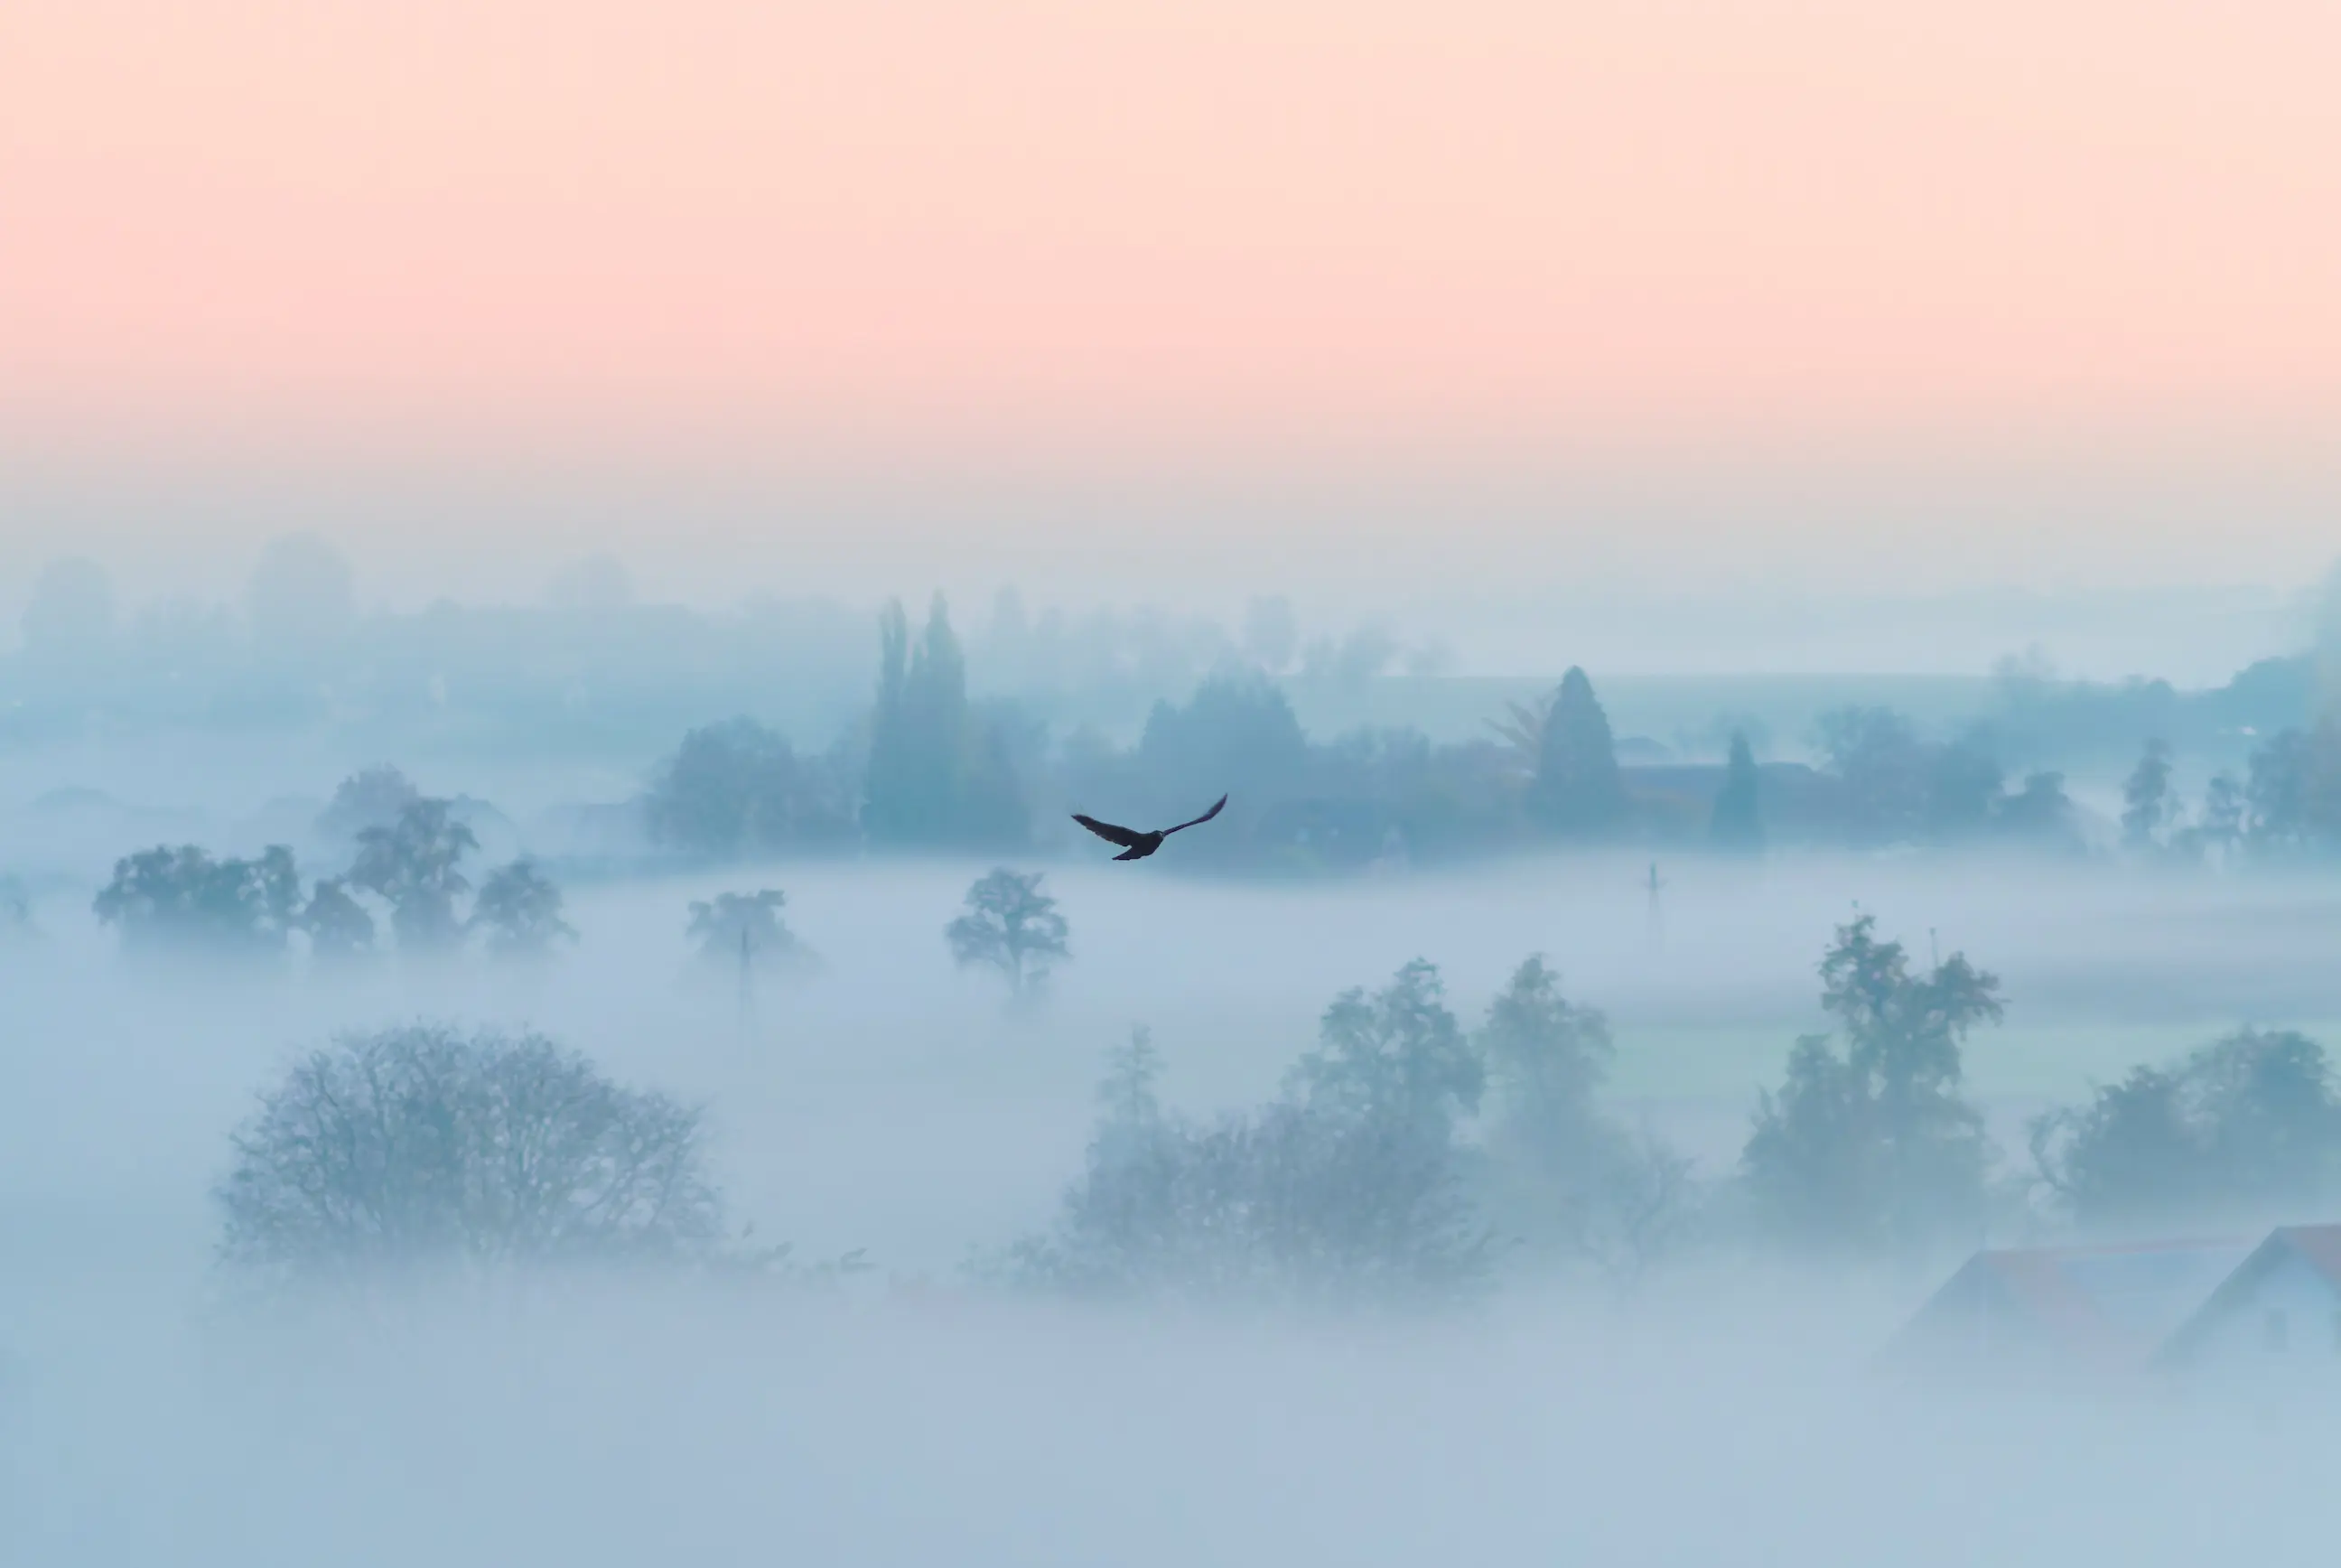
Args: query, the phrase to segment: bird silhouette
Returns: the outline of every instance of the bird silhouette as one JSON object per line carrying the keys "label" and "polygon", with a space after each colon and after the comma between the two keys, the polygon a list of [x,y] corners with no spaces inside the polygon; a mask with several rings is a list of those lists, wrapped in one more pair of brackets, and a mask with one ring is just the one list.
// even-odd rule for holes
{"label": "bird silhouette", "polygon": [[1225,807],[1229,797],[1224,794],[1211,807],[1197,818],[1167,829],[1142,832],[1102,822],[1081,814],[1073,814],[1073,820],[1093,834],[1111,843],[1123,847],[1123,853],[1113,857],[1117,861],[1130,861],[1147,857],[1154,854],[1170,834],[1211,820]]}

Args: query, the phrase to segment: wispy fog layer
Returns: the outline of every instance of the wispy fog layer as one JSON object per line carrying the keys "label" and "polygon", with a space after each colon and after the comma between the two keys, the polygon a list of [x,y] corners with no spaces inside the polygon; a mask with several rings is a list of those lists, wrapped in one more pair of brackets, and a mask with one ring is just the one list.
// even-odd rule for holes
{"label": "wispy fog layer", "polygon": [[[2341,1517],[2324,1479],[2340,1365],[2316,1315],[2278,1385],[2203,1375],[1888,1377],[1876,1355],[1977,1247],[2237,1232],[2341,1218],[2339,751],[2326,646],[2287,633],[2277,655],[2197,686],[2065,681],[2036,654],[1966,682],[1884,676],[1466,679],[1410,632],[1311,623],[1268,595],[1230,618],[1061,614],[1002,595],[957,639],[945,607],[876,619],[817,600],[717,615],[642,605],[607,564],[579,565],[536,608],[364,614],[334,551],[283,544],[235,608],[125,617],[86,563],[45,573],[0,690],[0,1559],[28,1563],[1427,1563],[1515,1557],[1679,1564],[2298,1561]],[[1066,814],[1167,826],[1229,792],[1228,812],[1127,865]]]}
{"label": "wispy fog layer", "polygon": [[1279,1563],[1305,1559],[1395,1564],[1531,1556],[1619,1563],[2183,1563],[2237,1552],[2294,1561],[2329,1528],[2334,1507],[2318,1455],[2334,1434],[2329,1407],[2134,1402],[2106,1409],[2041,1399],[1908,1398],[1862,1383],[1840,1353],[1869,1320],[1792,1296],[1697,1321],[1628,1327],[1529,1302],[1464,1329],[1071,1320],[1054,1314],[836,1310],[613,1291],[478,1316],[422,1316],[394,1340],[302,1329],[201,1331],[121,1302],[76,1313],[69,1341],[14,1379],[9,1403],[9,1543],[17,1561],[48,1563]]}
{"label": "wispy fog layer", "polygon": [[[2341,900],[2316,884],[2206,890],[2007,864],[1898,868],[1875,861],[1670,866],[1656,930],[1632,861],[1600,856],[1471,875],[1279,891],[1191,883],[1128,867],[1057,873],[1074,954],[1039,1015],[1008,1015],[980,975],[954,974],[939,933],[974,865],[870,865],[787,873],[792,926],[825,961],[818,977],[761,990],[746,1020],[732,986],[688,984],[683,910],[713,879],[578,889],[576,952],[535,979],[229,981],[137,972],[64,899],[36,910],[49,940],[8,962],[8,1049],[0,1062],[0,1284],[10,1553],[24,1563],[624,1562],[1393,1562],[1532,1553],[1630,1562],[2055,1563],[2103,1553],[2173,1563],[2246,1547],[2283,1556],[2332,1516],[2312,1453],[2333,1437],[2330,1413],[2187,1393],[1923,1393],[1868,1379],[1868,1360],[1941,1273],[1934,1263],[1864,1275],[1709,1263],[1631,1299],[1524,1285],[1458,1313],[1325,1318],[1075,1308],[973,1293],[954,1270],[966,1253],[1040,1226],[1080,1164],[1104,1050],[1137,1021],[1153,1025],[1172,1101],[1210,1111],[1271,1094],[1333,994],[1421,954],[1443,965],[1456,1009],[1472,1017],[1527,952],[1553,954],[1573,995],[1611,1013],[1619,1098],[1723,1173],[1792,1035],[1817,1025],[1813,960],[1857,896],[1902,938],[1964,948],[2007,980],[2010,1025],[1976,1037],[1969,1078],[1997,1120],[2247,1019],[2311,1024],[2341,1017],[2341,984],[2320,957],[2341,934]],[[814,1257],[865,1247],[879,1269],[831,1296],[763,1286],[562,1279],[356,1308],[244,1302],[210,1262],[228,1133],[292,1055],[335,1032],[426,1014],[534,1022],[621,1076],[710,1106],[714,1165],[740,1219]]]}

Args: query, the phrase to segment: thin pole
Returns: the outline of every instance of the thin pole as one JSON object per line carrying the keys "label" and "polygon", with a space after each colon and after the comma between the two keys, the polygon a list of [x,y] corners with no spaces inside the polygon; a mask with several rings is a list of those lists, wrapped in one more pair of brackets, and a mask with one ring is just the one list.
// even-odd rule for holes
{"label": "thin pole", "polygon": [[750,929],[743,925],[741,932],[740,946],[739,994],[739,1014],[741,1029],[744,1034],[751,1027],[753,1011]]}

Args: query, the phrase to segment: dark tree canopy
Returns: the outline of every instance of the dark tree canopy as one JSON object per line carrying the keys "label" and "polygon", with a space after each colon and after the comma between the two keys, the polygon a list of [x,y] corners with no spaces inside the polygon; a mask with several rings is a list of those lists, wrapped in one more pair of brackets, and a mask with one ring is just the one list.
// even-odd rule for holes
{"label": "dark tree canopy", "polygon": [[343,879],[319,880],[299,917],[299,927],[308,934],[313,955],[331,962],[356,958],[372,951],[377,930],[372,914],[350,894]]}
{"label": "dark tree canopy", "polygon": [[384,899],[392,907],[392,924],[402,950],[424,953],[448,952],[460,944],[464,928],[455,911],[456,901],[472,885],[459,869],[464,857],[478,846],[472,830],[453,816],[450,801],[423,798],[405,804],[392,825],[366,827],[359,834],[359,852],[347,881]]}
{"label": "dark tree canopy", "polygon": [[2072,804],[2066,792],[2063,774],[2040,770],[2027,775],[2022,789],[2003,798],[1998,804],[1997,823],[2007,836],[2039,848],[2070,851],[2079,849],[2081,843]]}
{"label": "dark tree canopy", "polygon": [[575,942],[578,933],[563,919],[564,899],[560,890],[530,859],[523,858],[494,870],[481,887],[467,923],[471,928],[484,931],[490,954],[507,959],[534,960],[548,956],[557,941]]}
{"label": "dark tree canopy", "polygon": [[2151,740],[2124,785],[2124,809],[2121,819],[2124,846],[2135,852],[2149,852],[2159,848],[2175,814],[2171,782],[2171,752],[2167,744],[2158,739]]}
{"label": "dark tree canopy", "polygon": [[92,909],[101,922],[119,928],[125,946],[141,951],[177,949],[220,954],[247,954],[282,952],[287,934],[296,927],[301,904],[299,874],[290,849],[273,845],[255,860],[214,860],[198,846],[158,847],[119,860],[109,884],[95,897]]}
{"label": "dark tree canopy", "polygon": [[881,619],[881,684],[873,714],[862,820],[866,834],[875,844],[915,847],[1001,845],[1021,843],[1029,828],[1008,736],[969,707],[964,658],[941,595],[935,596],[922,634],[913,646],[901,604],[889,604]]}
{"label": "dark tree canopy", "polygon": [[1822,714],[1818,724],[1820,747],[1830,769],[1843,783],[1847,794],[1848,824],[1858,839],[1886,843],[1914,834],[1923,819],[1928,788],[1926,754],[1906,719],[1886,708],[1852,706]]}
{"label": "dark tree canopy", "polygon": [[1988,833],[2005,814],[2004,774],[1999,764],[1977,739],[1971,737],[1925,749],[1924,792],[1921,819],[1926,834],[1938,842],[1954,843]]}
{"label": "dark tree canopy", "polygon": [[786,738],[747,718],[737,719],[688,732],[674,756],[664,764],[644,804],[646,826],[653,841],[696,854],[730,859],[839,844],[852,833],[851,813],[827,767],[797,757]]}
{"label": "dark tree canopy", "polygon": [[419,1025],[346,1037],[301,1061],[233,1136],[234,1164],[215,1193],[224,1218],[223,1253],[230,1263],[284,1275],[362,1276],[386,1269],[632,1260],[689,1254],[715,1242],[721,1228],[720,1201],[705,1170],[700,1114],[658,1094],[623,1088],[544,1036]]}
{"label": "dark tree canopy", "polygon": [[1759,775],[1747,735],[1742,731],[1732,732],[1724,783],[1712,810],[1708,839],[1717,849],[1743,854],[1761,851],[1765,841],[1761,817]]}
{"label": "dark tree canopy", "polygon": [[2292,729],[2276,735],[2252,755],[2245,794],[2248,813],[2248,836],[2255,849],[2270,856],[2341,851],[2341,720],[2329,717],[2313,730]]}
{"label": "dark tree canopy", "polygon": [[1567,673],[1542,725],[1537,771],[1528,799],[1531,814],[1551,831],[1569,836],[1598,836],[1614,830],[1624,818],[1627,804],[1609,724],[1583,669],[1572,666]]}
{"label": "dark tree canopy", "polygon": [[[1127,811],[1114,821],[1141,816],[1175,822],[1224,793],[1236,796],[1240,816],[1255,798],[1291,795],[1300,787],[1310,764],[1310,746],[1284,692],[1259,671],[1220,672],[1200,684],[1183,705],[1158,700],[1151,709],[1131,761],[1138,784]],[[1215,837],[1181,847],[1190,855],[1209,859],[1231,853],[1240,837],[1232,822]]]}
{"label": "dark tree canopy", "polygon": [[2077,1225],[2092,1233],[2135,1233],[2174,1224],[2264,1222],[2341,1196],[2341,1093],[2323,1048],[2297,1032],[2244,1029],[2201,1049],[2170,1068],[2137,1067],[2120,1083],[2097,1089],[2087,1104],[2047,1113],[2031,1124],[2031,1152],[2038,1174]]}

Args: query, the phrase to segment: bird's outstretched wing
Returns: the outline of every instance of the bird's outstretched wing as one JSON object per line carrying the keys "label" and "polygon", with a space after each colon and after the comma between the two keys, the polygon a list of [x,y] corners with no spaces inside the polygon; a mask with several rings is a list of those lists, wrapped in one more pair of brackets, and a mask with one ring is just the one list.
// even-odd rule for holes
{"label": "bird's outstretched wing", "polygon": [[1229,796],[1224,794],[1212,806],[1199,817],[1165,831],[1165,835],[1208,822],[1219,814],[1228,803]]}
{"label": "bird's outstretched wing", "polygon": [[1093,834],[1109,842],[1125,848],[1134,846],[1143,835],[1130,829],[1105,823],[1081,814],[1072,814],[1072,819]]}

